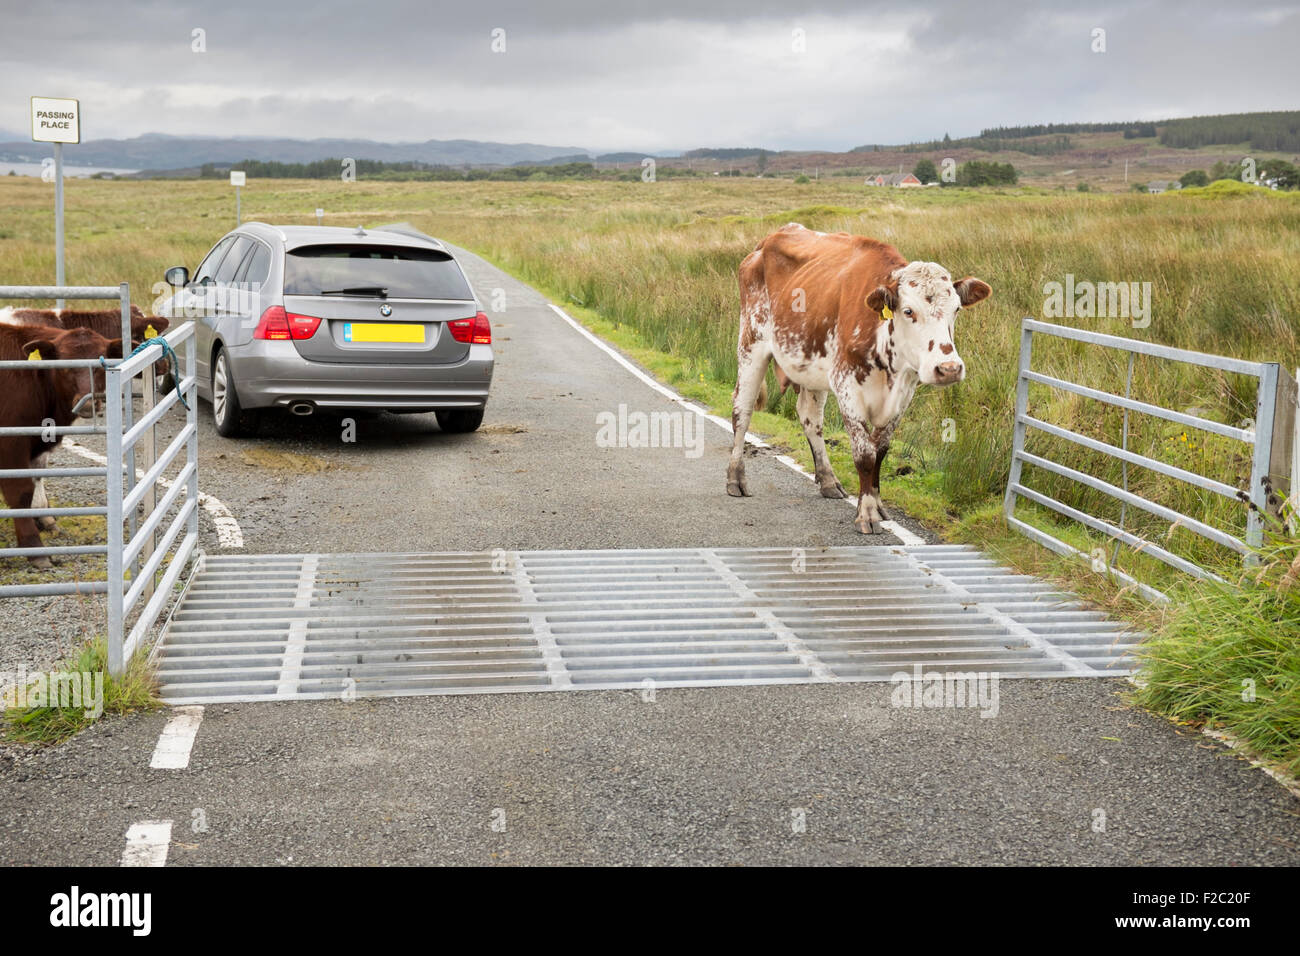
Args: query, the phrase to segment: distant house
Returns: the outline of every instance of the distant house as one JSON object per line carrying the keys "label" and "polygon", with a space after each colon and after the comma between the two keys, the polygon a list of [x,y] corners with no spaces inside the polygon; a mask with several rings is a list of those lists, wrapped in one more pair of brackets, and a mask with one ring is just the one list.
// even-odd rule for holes
{"label": "distant house", "polygon": [[867,185],[876,186],[917,187],[924,186],[917,177],[910,173],[904,174],[897,173],[889,175],[879,175],[869,176],[866,180]]}
{"label": "distant house", "polygon": [[1148,183],[1147,188],[1148,193],[1153,194],[1159,194],[1169,190],[1181,189],[1181,183],[1175,180],[1171,181],[1156,180]]}

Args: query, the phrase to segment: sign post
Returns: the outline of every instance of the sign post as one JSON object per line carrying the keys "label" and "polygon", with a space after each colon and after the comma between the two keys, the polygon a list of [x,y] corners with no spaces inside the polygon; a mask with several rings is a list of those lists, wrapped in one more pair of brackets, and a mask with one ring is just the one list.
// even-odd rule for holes
{"label": "sign post", "polygon": [[[80,139],[79,101],[74,99],[39,97],[32,96],[31,101],[32,133],[33,142],[52,142],[54,151],[55,215],[55,236],[56,286],[63,286],[65,282],[64,239],[64,218],[63,143],[78,144]],[[56,308],[64,308],[64,299],[57,299]]]}
{"label": "sign post", "polygon": [[237,171],[232,169],[230,173],[230,184],[235,187],[236,193],[236,208],[237,216],[236,223],[237,227],[242,223],[242,219],[240,205],[240,189],[246,182],[246,175],[244,171]]}

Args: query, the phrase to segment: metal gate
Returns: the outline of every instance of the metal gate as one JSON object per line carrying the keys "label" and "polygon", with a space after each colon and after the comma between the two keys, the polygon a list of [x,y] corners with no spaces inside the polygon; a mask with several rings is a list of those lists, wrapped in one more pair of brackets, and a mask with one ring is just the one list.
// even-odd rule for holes
{"label": "metal gate", "polygon": [[[1027,319],[1023,319],[1011,468],[1003,505],[1009,526],[1057,553],[1091,559],[1076,548],[1014,516],[1017,499],[1022,497],[1196,577],[1223,581],[1217,575],[1151,541],[1023,484],[1023,465],[1028,464],[1099,491],[1129,507],[1140,509],[1236,552],[1248,563],[1262,539],[1263,517],[1270,509],[1270,491],[1285,487],[1290,466],[1289,440],[1294,426],[1296,386],[1275,363],[1250,362]],[[1032,370],[1033,337],[1035,333],[1126,352],[1129,356],[1128,384],[1131,388],[1135,354],[1256,377],[1255,428],[1242,428],[1113,394]],[[1246,491],[1224,483],[1128,450],[1129,412],[1143,414],[1240,441],[1252,447],[1251,468]],[[1131,463],[1228,499],[1244,501],[1247,511],[1245,539],[1127,491],[1127,468]],[[1125,410],[1121,447],[1084,436],[1028,414],[1029,383],[1044,385]],[[1031,429],[1121,461],[1124,466],[1124,489],[1025,450],[1026,432]],[[1132,586],[1150,599],[1164,601],[1166,596],[1115,567],[1113,555],[1102,570]]]}
{"label": "metal gate", "polygon": [[[0,469],[1,478],[103,477],[107,497],[104,506],[14,509],[0,506],[0,521],[21,517],[102,516],[106,519],[105,542],[91,545],[0,548],[0,557],[104,555],[106,579],[0,586],[0,598],[78,594],[105,594],[107,603],[109,673],[117,677],[165,608],[198,540],[198,516],[196,383],[193,322],[187,322],[152,341],[154,346],[120,360],[85,359],[81,360],[0,361],[0,371],[103,367],[105,376],[104,424],[47,427],[42,425],[0,428],[2,436],[106,436],[106,464],[98,466]],[[0,299],[118,300],[122,311],[122,340],[128,351],[131,340],[129,285],[123,282],[119,287],[0,286]],[[154,403],[152,367],[163,356],[162,342],[185,353],[185,368],[175,389]],[[154,428],[185,395],[186,423],[159,454],[155,445]],[[137,376],[144,379],[145,406],[139,421],[133,421],[133,383]],[[183,457],[184,463],[170,481],[163,474]],[[129,634],[125,626],[139,607]]]}
{"label": "metal gate", "polygon": [[205,555],[155,649],[162,697],[174,703],[625,688],[885,681],[919,666],[929,670],[994,673],[1006,677],[1126,676],[1136,667],[1129,654],[1139,637],[1039,580],[1010,572],[970,547],[939,545],[893,548],[631,550],[400,554]]}

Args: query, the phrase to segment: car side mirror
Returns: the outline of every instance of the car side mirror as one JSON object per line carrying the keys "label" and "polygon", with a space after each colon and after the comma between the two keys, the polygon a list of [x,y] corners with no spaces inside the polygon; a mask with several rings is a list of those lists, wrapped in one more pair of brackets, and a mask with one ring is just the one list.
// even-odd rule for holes
{"label": "car side mirror", "polygon": [[183,287],[187,285],[189,280],[189,274],[187,268],[183,266],[178,266],[170,268],[166,271],[164,277],[166,282],[170,285],[175,288]]}

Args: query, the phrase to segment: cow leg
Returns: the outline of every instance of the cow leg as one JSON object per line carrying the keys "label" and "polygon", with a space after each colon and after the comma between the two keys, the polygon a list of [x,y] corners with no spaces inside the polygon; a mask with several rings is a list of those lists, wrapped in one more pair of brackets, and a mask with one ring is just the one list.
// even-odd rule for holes
{"label": "cow leg", "polygon": [[[44,478],[35,479],[35,484],[31,508],[46,508],[50,507],[44,483]],[[57,522],[53,516],[44,516],[36,519],[39,530],[47,532],[51,532],[57,530]],[[31,461],[30,468],[48,468],[49,456],[48,451],[39,455]]]}
{"label": "cow leg", "polygon": [[797,412],[810,448],[815,468],[815,476],[823,498],[845,498],[848,494],[834,474],[826,452],[823,430],[824,407],[828,392],[803,388],[797,394]]}
{"label": "cow leg", "polygon": [[881,513],[878,499],[872,490],[877,467],[877,452],[869,430],[865,423],[846,417],[845,424],[850,440],[852,452],[859,479],[859,499],[855,525],[862,534],[874,534],[883,532],[881,522],[886,519]]}
{"label": "cow leg", "polygon": [[[31,508],[35,482],[30,479],[12,479],[0,481],[0,493],[9,507],[15,509],[24,509]],[[18,548],[40,547],[42,542],[36,522],[31,518],[14,518],[14,525]],[[32,556],[27,559],[31,564],[40,569],[51,569],[53,565],[48,556]]]}
{"label": "cow leg", "polygon": [[733,406],[732,421],[734,434],[732,451],[727,472],[727,494],[737,497],[750,496],[745,478],[743,457],[745,441],[755,404],[766,374],[770,353],[761,342],[750,342],[749,348],[738,349],[738,367],[737,382],[733,395]]}
{"label": "cow leg", "polygon": [[871,437],[876,453],[871,490],[875,500],[877,510],[883,520],[889,520],[889,516],[884,508],[880,493],[880,474],[883,462],[890,447],[894,425],[876,429]]}

